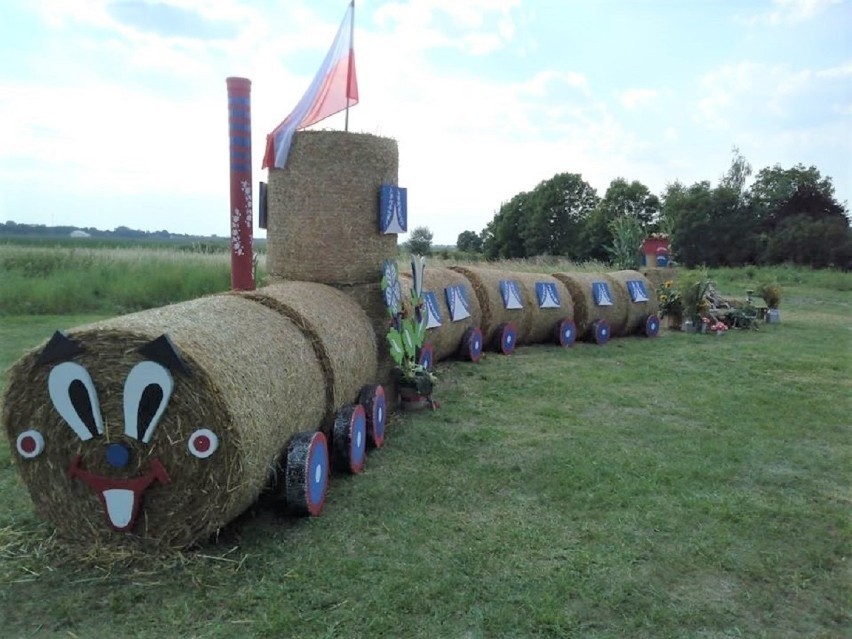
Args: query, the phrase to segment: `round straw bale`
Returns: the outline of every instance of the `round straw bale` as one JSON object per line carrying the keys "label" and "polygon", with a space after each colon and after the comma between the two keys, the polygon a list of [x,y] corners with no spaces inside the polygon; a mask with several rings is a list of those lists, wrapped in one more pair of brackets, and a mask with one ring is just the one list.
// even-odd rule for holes
{"label": "round straw bale", "polygon": [[374,331],[377,349],[377,368],[375,381],[390,390],[395,379],[393,371],[395,365],[390,355],[390,349],[386,338],[391,322],[385,302],[385,298],[378,281],[369,283],[357,285],[335,286],[338,290],[352,299],[365,313]]}
{"label": "round straw bale", "polygon": [[[621,289],[616,287],[615,282],[605,274],[601,273],[569,272],[571,273],[554,273],[553,276],[562,282],[568,290],[574,303],[574,321],[577,327],[578,338],[587,338],[594,322],[600,319],[606,320],[609,324],[612,334],[617,334],[624,329],[626,322],[626,300],[620,296]],[[599,306],[595,304],[593,290],[594,282],[603,282],[607,283],[613,298],[612,306]]]}
{"label": "round straw bale", "polygon": [[[441,315],[441,325],[427,330],[426,340],[433,345],[435,361],[454,356],[458,353],[465,330],[472,326],[479,326],[482,319],[481,309],[476,296],[469,281],[464,275],[447,268],[434,268],[427,266],[424,272],[423,293],[430,291],[435,295]],[[461,285],[465,287],[470,307],[470,317],[456,322],[451,321],[445,290],[449,286]],[[412,280],[409,274],[401,273],[400,280],[403,290],[403,300],[410,299],[410,293]]]}
{"label": "round straw bale", "polygon": [[323,430],[329,437],[335,413],[344,405],[356,401],[359,392],[364,383],[374,381],[377,367],[377,340],[372,326],[365,313],[357,303],[339,290],[322,284],[302,282],[282,282],[239,295],[257,302],[286,316],[304,332],[311,342],[326,379],[326,413],[323,422]]}
{"label": "round straw bale", "polygon": [[[41,348],[28,353],[9,370],[1,418],[36,511],[56,528],[59,536],[83,545],[186,547],[209,536],[250,506],[270,479],[289,437],[296,432],[316,429],[326,409],[324,373],[309,339],[290,319],[255,302],[232,295],[218,295],[120,317],[70,330],[67,335],[83,349],[48,363],[39,363]],[[124,384],[134,366],[157,357],[138,350],[165,334],[177,349],[186,371],[171,366],[174,387],[148,444],[140,433],[125,433],[127,408],[145,425],[154,411],[145,411],[147,386],[141,396],[128,391]],[[49,375],[66,360],[86,368],[98,397],[92,404],[102,414],[103,433],[85,438],[77,434],[56,408],[49,393]],[[44,449],[33,459],[15,453],[18,435],[31,428],[43,435]],[[107,520],[107,492],[117,488],[123,499],[125,513],[132,511],[137,516],[127,532],[121,532],[121,502],[110,526]],[[121,444],[130,455],[119,466],[109,450]],[[129,489],[127,482],[141,479],[151,485]],[[66,397],[74,396],[75,384],[66,382]],[[206,440],[195,439],[201,428]],[[206,449],[210,456],[195,454]],[[217,438],[218,447],[208,445]]]}
{"label": "round straw bale", "polygon": [[[479,302],[482,313],[482,322],[481,327],[485,344],[492,344],[497,337],[498,328],[502,323],[513,322],[518,327],[518,339],[523,342],[529,334],[537,304],[534,287],[531,292],[521,279],[519,273],[493,269],[455,266],[451,268],[468,278]],[[519,282],[523,309],[505,309],[500,286],[500,280],[513,280]]]}
{"label": "round straw bale", "polygon": [[[531,294],[530,308],[532,309],[531,318],[527,328],[527,332],[519,335],[519,343],[526,344],[550,342],[556,340],[555,333],[558,322],[566,317],[573,319],[574,311],[572,298],[564,284],[554,277],[540,273],[514,272],[513,277],[521,282],[521,289]],[[536,284],[541,282],[555,284],[561,307],[555,308],[540,308],[536,290]],[[525,308],[527,303],[525,298]]]}
{"label": "round straw bale", "polygon": [[651,267],[647,267],[642,270],[643,275],[647,278],[652,292],[656,295],[656,291],[661,288],[666,281],[677,279],[677,269],[670,267],[663,268]]}
{"label": "round straw bale", "polygon": [[398,150],[396,140],[371,135],[337,131],[302,131],[295,134],[286,167],[282,169],[270,169],[267,192],[268,228],[267,268],[270,274],[290,280],[311,281],[332,284],[359,284],[380,280],[382,260],[397,256],[397,235],[379,233],[379,193],[381,184],[397,184]]}
{"label": "round straw bale", "polygon": [[[616,335],[626,335],[636,333],[644,326],[646,318],[650,315],[658,313],[659,307],[655,290],[649,280],[639,272],[634,270],[624,270],[608,273],[608,275],[614,281],[616,286],[621,290],[621,294],[626,300],[627,308],[626,319],[622,332],[612,332]],[[629,281],[638,281],[643,283],[649,301],[637,302],[632,301],[628,287]]]}

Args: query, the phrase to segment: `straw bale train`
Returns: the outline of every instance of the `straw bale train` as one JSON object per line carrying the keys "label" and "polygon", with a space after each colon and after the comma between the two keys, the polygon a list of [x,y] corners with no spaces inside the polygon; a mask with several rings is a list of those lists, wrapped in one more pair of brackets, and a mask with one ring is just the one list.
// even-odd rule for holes
{"label": "straw bale train", "polygon": [[[9,369],[1,416],[14,456],[37,512],[54,526],[61,537],[85,544],[125,545],[139,541],[165,547],[187,547],[210,536],[251,506],[265,489],[274,491],[290,511],[317,515],[323,507],[331,472],[360,473],[368,450],[384,444],[386,417],[396,402],[386,336],[389,320],[379,281],[383,261],[396,258],[396,235],[380,233],[380,188],[397,183],[397,143],[375,136],[325,131],[297,133],[286,169],[269,171],[267,266],[272,283],[257,290],[226,293],[123,316],[57,333]],[[637,272],[536,274],[456,265],[451,268],[426,268],[423,286],[427,343],[419,353],[425,364],[451,357],[477,361],[487,347],[508,355],[519,344],[552,343],[570,347],[578,338],[604,344],[612,336],[657,333],[656,300],[645,277]]]}

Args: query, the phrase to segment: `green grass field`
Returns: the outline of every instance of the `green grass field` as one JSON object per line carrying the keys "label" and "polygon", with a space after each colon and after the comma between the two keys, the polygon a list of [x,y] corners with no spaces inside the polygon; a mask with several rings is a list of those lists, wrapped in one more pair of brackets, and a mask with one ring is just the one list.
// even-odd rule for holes
{"label": "green grass field", "polygon": [[[43,243],[36,244],[3,242],[0,248],[0,316],[28,314],[35,315],[81,313],[120,314],[154,307],[228,290],[230,283],[230,257],[227,252],[211,251],[190,245],[170,248],[159,245],[139,244],[107,247]],[[265,255],[258,255],[257,278],[264,278]]]}
{"label": "green grass field", "polygon": [[[316,519],[287,519],[263,503],[223,533],[218,543],[176,556],[126,560],[113,554],[79,556],[55,543],[48,528],[35,519],[5,441],[0,444],[0,616],[3,637],[697,637],[844,637],[852,634],[852,428],[852,300],[849,274],[792,270],[784,287],[781,324],[716,337],[667,332],[657,339],[622,338],[602,347],[580,344],[567,351],[548,346],[521,348],[511,358],[489,354],[481,364],[444,363],[439,366],[440,411],[394,417],[384,449],[372,453],[362,476],[333,478],[324,513]],[[0,369],[58,329],[92,320],[91,316],[0,317]],[[764,272],[714,271],[722,291],[738,295]]]}

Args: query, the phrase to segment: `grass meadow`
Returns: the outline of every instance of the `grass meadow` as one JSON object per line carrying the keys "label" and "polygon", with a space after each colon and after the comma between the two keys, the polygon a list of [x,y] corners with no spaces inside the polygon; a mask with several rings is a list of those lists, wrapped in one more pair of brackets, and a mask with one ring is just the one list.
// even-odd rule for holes
{"label": "grass meadow", "polygon": [[[565,350],[550,346],[524,347],[508,358],[489,353],[479,365],[443,362],[438,366],[440,411],[393,416],[385,447],[372,453],[360,477],[334,477],[320,518],[288,519],[263,502],[223,532],[217,542],[173,556],[139,558],[85,553],[61,546],[34,515],[4,437],[0,445],[0,634],[5,637],[460,637],[549,637],[840,638],[852,635],[852,326],[852,274],[778,268],[711,271],[720,291],[737,296],[768,275],[782,282],[781,324],[713,336],[664,331],[657,339],[620,338],[603,347],[581,344]],[[116,313],[111,303],[60,309],[35,301],[13,306],[4,287],[0,320],[0,369],[58,329]],[[196,269],[193,256],[181,255],[172,268],[181,273]],[[38,273],[17,290],[35,296]],[[110,250],[101,259],[121,271],[125,266]],[[8,249],[0,246],[0,262],[8,275]]]}

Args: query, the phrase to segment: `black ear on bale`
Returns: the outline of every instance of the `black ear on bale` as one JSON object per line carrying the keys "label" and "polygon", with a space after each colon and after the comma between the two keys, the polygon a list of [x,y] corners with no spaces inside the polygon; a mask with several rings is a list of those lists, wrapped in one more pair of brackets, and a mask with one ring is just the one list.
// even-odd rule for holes
{"label": "black ear on bale", "polygon": [[68,361],[85,350],[79,342],[68,337],[64,332],[57,329],[36,360],[35,365],[40,366],[59,361]]}
{"label": "black ear on bale", "polygon": [[167,334],[163,334],[139,348],[138,351],[147,358],[160,364],[173,372],[179,372],[187,377],[191,376],[191,370],[181,355],[179,350]]}

